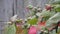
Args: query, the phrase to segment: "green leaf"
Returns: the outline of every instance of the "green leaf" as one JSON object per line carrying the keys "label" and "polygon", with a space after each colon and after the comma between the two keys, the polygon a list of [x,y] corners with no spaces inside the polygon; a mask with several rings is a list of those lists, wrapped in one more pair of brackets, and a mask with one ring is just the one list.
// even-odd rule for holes
{"label": "green leaf", "polygon": [[58,12],[60,12],[60,5],[56,5],[54,9]]}
{"label": "green leaf", "polygon": [[60,0],[53,0],[55,1],[51,2],[53,4],[60,4]]}
{"label": "green leaf", "polygon": [[53,11],[49,11],[43,10],[45,11],[42,11],[41,15],[43,16],[45,20],[47,20],[56,13]]}
{"label": "green leaf", "polygon": [[57,13],[53,16],[48,19],[46,23],[46,26],[50,26],[54,23],[57,23],[60,19],[60,12]]}
{"label": "green leaf", "polygon": [[16,32],[15,25],[13,24],[9,26],[8,25],[6,32],[6,34],[16,34]]}
{"label": "green leaf", "polygon": [[28,34],[28,29],[24,29],[24,34]]}
{"label": "green leaf", "polygon": [[27,22],[31,25],[37,24],[38,19],[36,17],[34,18],[33,18]]}

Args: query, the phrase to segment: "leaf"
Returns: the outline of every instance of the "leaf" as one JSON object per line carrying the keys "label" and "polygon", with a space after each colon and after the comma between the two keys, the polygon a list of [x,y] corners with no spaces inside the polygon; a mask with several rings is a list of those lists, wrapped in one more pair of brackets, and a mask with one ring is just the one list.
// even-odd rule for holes
{"label": "leaf", "polygon": [[55,1],[51,2],[53,4],[60,4],[60,0],[53,0]]}
{"label": "leaf", "polygon": [[43,10],[45,11],[42,11],[41,15],[43,16],[45,20],[47,20],[56,13],[53,11],[49,11]]}
{"label": "leaf", "polygon": [[36,17],[34,18],[33,18],[27,22],[31,25],[37,24],[38,19]]}
{"label": "leaf", "polygon": [[57,23],[60,19],[60,12],[57,13],[53,16],[48,19],[46,23],[46,26],[50,26],[54,23]]}
{"label": "leaf", "polygon": [[54,9],[58,12],[60,12],[60,5],[56,5]]}
{"label": "leaf", "polygon": [[13,24],[9,26],[8,25],[6,32],[6,34],[16,34],[16,32],[15,25]]}

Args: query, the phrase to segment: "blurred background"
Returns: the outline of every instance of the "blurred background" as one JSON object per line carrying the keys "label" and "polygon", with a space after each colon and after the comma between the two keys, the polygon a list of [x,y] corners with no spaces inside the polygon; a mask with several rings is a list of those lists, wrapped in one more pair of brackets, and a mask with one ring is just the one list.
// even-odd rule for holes
{"label": "blurred background", "polygon": [[[28,12],[26,11],[26,7],[29,5],[38,6],[42,8],[43,10],[43,8],[45,5],[45,4],[49,3],[49,0],[0,0],[0,34],[5,34],[3,33],[4,31],[4,27],[6,26],[6,22],[9,21],[9,18],[16,14],[21,18],[23,19],[27,17],[26,16]],[[50,1],[51,1],[52,0],[50,0]]]}

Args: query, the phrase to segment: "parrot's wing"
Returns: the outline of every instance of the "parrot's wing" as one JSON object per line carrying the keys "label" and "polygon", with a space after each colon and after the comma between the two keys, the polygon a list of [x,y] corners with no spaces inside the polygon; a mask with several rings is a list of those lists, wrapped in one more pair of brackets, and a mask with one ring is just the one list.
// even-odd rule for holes
{"label": "parrot's wing", "polygon": [[52,23],[57,23],[60,19],[60,13],[56,13],[56,14],[47,20],[46,25],[47,26],[51,26]]}

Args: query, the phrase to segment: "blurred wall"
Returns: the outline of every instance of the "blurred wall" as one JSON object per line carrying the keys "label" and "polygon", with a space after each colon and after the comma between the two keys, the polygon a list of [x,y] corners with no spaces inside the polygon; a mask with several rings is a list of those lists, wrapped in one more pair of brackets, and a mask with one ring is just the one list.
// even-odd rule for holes
{"label": "blurred wall", "polygon": [[4,27],[6,26],[6,22],[9,21],[9,18],[12,17],[12,13],[13,11],[12,10],[13,0],[0,0],[0,34],[4,34]]}

